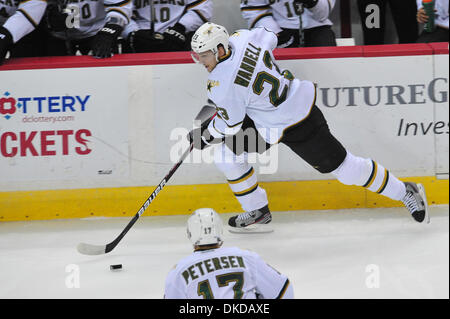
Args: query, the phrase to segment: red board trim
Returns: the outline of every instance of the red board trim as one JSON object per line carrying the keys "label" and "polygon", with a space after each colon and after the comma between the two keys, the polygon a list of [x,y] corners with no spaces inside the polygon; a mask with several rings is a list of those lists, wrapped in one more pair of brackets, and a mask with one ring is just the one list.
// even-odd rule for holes
{"label": "red board trim", "polygon": [[[0,71],[9,70],[22,70],[43,69],[66,68],[103,67],[146,65],[177,64],[182,64],[193,63],[192,59],[189,52],[165,52],[159,53],[123,54],[107,59],[98,59],[88,56],[51,57],[29,58],[19,58],[7,60],[4,65],[0,66]],[[445,54],[449,53],[449,47],[447,42],[442,43],[420,44],[409,44],[362,46],[325,47],[303,48],[277,49],[274,52],[275,57],[280,60],[303,59],[338,58],[367,57],[408,56],[422,55]]]}

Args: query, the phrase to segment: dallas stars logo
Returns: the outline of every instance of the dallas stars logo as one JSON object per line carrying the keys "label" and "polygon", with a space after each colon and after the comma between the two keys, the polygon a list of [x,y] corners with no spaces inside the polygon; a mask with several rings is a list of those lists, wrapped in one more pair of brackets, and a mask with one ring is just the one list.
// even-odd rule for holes
{"label": "dallas stars logo", "polygon": [[217,86],[219,86],[219,82],[218,81],[208,80],[207,85],[207,89],[210,93],[211,91],[211,89]]}
{"label": "dallas stars logo", "polygon": [[204,30],[204,34],[209,36],[210,34],[211,36],[212,32],[213,26],[210,26],[205,32]]}

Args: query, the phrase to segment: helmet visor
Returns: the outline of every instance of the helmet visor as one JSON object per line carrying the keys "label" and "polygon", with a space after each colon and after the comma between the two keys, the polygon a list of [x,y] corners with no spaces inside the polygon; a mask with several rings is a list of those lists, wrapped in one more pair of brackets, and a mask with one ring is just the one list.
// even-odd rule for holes
{"label": "helmet visor", "polygon": [[199,53],[194,51],[191,51],[191,55],[193,59],[196,63],[207,63],[217,59],[216,57],[216,53],[212,50],[208,50]]}
{"label": "helmet visor", "polygon": [[189,52],[191,53],[191,56],[194,62],[196,63],[200,63],[200,58],[198,53],[194,51]]}

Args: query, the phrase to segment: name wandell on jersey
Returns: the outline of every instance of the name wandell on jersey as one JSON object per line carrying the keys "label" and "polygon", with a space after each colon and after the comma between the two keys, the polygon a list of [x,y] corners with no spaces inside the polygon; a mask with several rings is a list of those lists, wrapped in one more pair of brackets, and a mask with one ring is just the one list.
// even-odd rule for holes
{"label": "name wandell on jersey", "polygon": [[236,77],[234,83],[246,87],[248,87],[252,78],[259,57],[261,52],[261,48],[256,46],[249,42],[249,46],[247,47]]}
{"label": "name wandell on jersey", "polygon": [[219,85],[208,85],[208,97],[217,106],[218,116],[210,124],[208,128],[210,133],[216,138],[238,133],[241,128],[246,115],[253,121],[260,136],[269,144],[275,144],[280,141],[284,129],[304,119],[309,113],[315,100],[315,88],[312,82],[298,80],[290,71],[279,68],[272,53],[277,44],[277,36],[272,32],[264,28],[258,27],[251,30],[239,30],[230,36],[229,41],[230,51],[220,59],[218,64],[209,75],[209,83],[218,83]]}

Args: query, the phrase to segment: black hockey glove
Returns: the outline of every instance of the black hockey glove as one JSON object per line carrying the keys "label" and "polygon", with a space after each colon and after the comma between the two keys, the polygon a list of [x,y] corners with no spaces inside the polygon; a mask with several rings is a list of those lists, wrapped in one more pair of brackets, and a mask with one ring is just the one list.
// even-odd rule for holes
{"label": "black hockey glove", "polygon": [[154,52],[159,52],[164,51],[165,44],[164,40],[164,36],[160,33],[155,33],[151,30],[147,29],[143,29],[130,33],[127,40],[129,45],[133,52],[137,53]]}
{"label": "black hockey glove", "polygon": [[189,142],[192,144],[195,149],[202,150],[213,144],[223,143],[223,138],[215,138],[210,134],[208,128],[207,130],[207,126],[203,126],[199,128],[196,128],[190,131],[187,137]]}
{"label": "black hockey glove", "polygon": [[98,32],[93,40],[92,48],[94,57],[99,58],[107,58],[112,56],[113,46],[117,43],[117,39],[120,35],[123,29],[120,25],[108,23]]}
{"label": "black hockey glove", "polygon": [[51,31],[63,31],[67,28],[66,23],[66,19],[67,21],[68,14],[61,11],[55,3],[49,3],[45,14],[48,27]]}
{"label": "black hockey glove", "polygon": [[210,133],[208,129],[209,124],[214,118],[217,113],[207,119],[203,119],[201,124],[199,128],[195,128],[188,133],[187,138],[190,143],[193,144],[194,148],[201,150],[213,144],[222,143],[224,140],[224,138],[214,138]]}
{"label": "black hockey glove", "polygon": [[170,27],[165,30],[163,34],[165,39],[167,52],[168,51],[182,51],[186,49],[186,30],[185,28],[182,24],[178,23],[171,27]]}
{"label": "black hockey glove", "polygon": [[277,47],[280,48],[285,48],[298,46],[298,44],[296,42],[295,36],[292,29],[284,29],[279,33],[278,34],[278,42]]}
{"label": "black hockey glove", "polygon": [[310,9],[316,6],[319,0],[294,0],[294,5],[297,6],[299,4],[303,4],[304,7],[308,9]]}
{"label": "black hockey glove", "polygon": [[8,51],[13,44],[13,40],[12,36],[8,30],[2,26],[0,26],[0,66],[4,62],[6,55]]}

